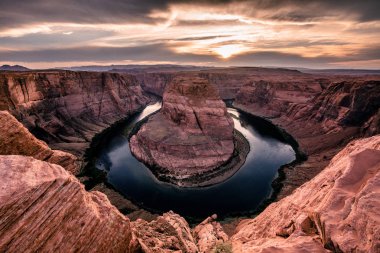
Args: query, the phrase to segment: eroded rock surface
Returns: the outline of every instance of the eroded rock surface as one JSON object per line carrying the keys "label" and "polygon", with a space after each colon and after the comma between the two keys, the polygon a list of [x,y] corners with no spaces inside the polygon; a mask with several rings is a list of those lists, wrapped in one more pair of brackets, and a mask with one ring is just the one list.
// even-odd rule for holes
{"label": "eroded rock surface", "polygon": [[128,252],[132,236],[129,220],[122,215],[115,207],[111,205],[106,196],[99,192],[87,192],[77,179],[60,166],[37,160],[31,157],[17,156],[0,156],[0,176],[1,180],[0,189],[0,252]]}
{"label": "eroded rock surface", "polygon": [[192,229],[192,232],[200,253],[204,253],[213,252],[218,244],[222,244],[228,240],[228,235],[224,232],[222,227],[216,220],[217,216],[214,214],[206,219],[198,225]]}
{"label": "eroded rock surface", "polygon": [[139,159],[161,171],[165,175],[173,179],[177,184],[181,184],[181,180],[204,172],[211,171],[229,160],[234,151],[233,122],[231,118],[228,114],[224,103],[220,98],[216,89],[205,80],[197,77],[190,78],[177,78],[167,87],[163,99],[163,105],[161,110],[150,118],[130,140],[130,145],[132,153]]}
{"label": "eroded rock surface", "polygon": [[34,72],[6,72],[0,74],[0,109],[9,111],[38,138],[47,142],[50,147],[70,152],[78,156],[82,156],[89,143],[95,135],[117,121],[143,108],[151,100],[143,92],[137,80],[132,75],[122,75],[114,73],[55,71],[38,71]]}
{"label": "eroded rock surface", "polygon": [[36,138],[13,116],[7,111],[0,111],[0,155],[19,155],[30,156],[40,160],[60,165],[73,174],[77,174],[80,170],[80,163],[77,158],[77,157],[69,153],[58,150],[51,150],[46,143]]}
{"label": "eroded rock surface", "polygon": [[232,238],[234,252],[323,252],[329,250],[336,252],[380,252],[380,228],[379,224],[380,216],[379,208],[380,204],[380,134],[369,138],[357,140],[352,142],[332,159],[328,167],[313,179],[300,187],[289,196],[271,205],[255,218],[242,221],[237,228],[237,232]]}
{"label": "eroded rock surface", "polygon": [[301,164],[284,167],[283,172],[286,179],[279,194],[279,198],[289,195],[293,190],[319,173],[329,162],[334,155],[338,152],[351,140],[358,137],[379,134],[380,106],[380,80],[354,80],[339,82],[333,82],[327,79],[321,79],[311,83],[260,81],[250,82],[243,86],[237,95],[234,105],[239,108],[252,114],[268,118],[296,138],[301,148],[308,156],[308,160]]}
{"label": "eroded rock surface", "polygon": [[164,253],[176,252],[197,253],[198,249],[195,242],[188,224],[184,218],[170,211],[150,222],[139,219],[131,223],[133,231],[133,239],[131,245],[131,251],[137,252],[141,251],[147,253],[157,253],[166,252]]}

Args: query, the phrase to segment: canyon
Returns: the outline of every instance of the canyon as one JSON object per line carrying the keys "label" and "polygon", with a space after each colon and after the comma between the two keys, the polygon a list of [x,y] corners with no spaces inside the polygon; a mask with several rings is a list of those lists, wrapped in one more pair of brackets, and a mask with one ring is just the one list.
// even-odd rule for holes
{"label": "canyon", "polygon": [[[127,252],[212,252],[216,249],[237,252],[376,252],[380,250],[379,226],[380,168],[380,76],[355,76],[306,74],[295,70],[255,68],[218,68],[191,72],[150,73],[126,74],[122,73],[55,71],[0,72],[0,127],[0,176],[2,180],[0,195],[0,251],[24,252],[43,251],[70,251],[89,252],[102,251]],[[287,133],[294,137],[293,145],[297,151],[298,159],[293,163],[282,167],[276,180],[278,189],[272,197],[273,202],[255,217],[237,219],[232,223],[240,223],[233,230],[227,231],[231,224],[219,223],[216,216],[209,217],[203,222],[192,228],[184,218],[172,212],[151,216],[146,220],[142,215],[132,220],[117,210],[107,196],[95,190],[88,192],[75,176],[82,172],[86,150],[96,135],[110,126],[129,117],[156,99],[152,94],[165,97],[162,110],[150,118],[131,139],[142,142],[140,131],[157,130],[163,121],[174,128],[185,122],[185,129],[199,134],[199,129],[208,131],[203,122],[208,120],[207,112],[218,109],[218,125],[207,133],[227,138],[227,147],[223,161],[228,160],[233,150],[232,125],[220,100],[214,101],[211,106],[207,101],[219,98],[214,92],[219,92],[221,99],[233,99],[234,108],[258,116],[277,125],[287,138]],[[207,90],[200,100],[200,109],[179,95],[184,92],[188,95],[188,86],[175,83],[182,78],[184,84],[190,78],[201,85],[206,83]],[[193,112],[200,112],[199,125]]]}
{"label": "canyon", "polygon": [[53,71],[27,72],[8,72],[0,73],[0,110],[8,110],[38,138],[48,143],[50,147],[69,152],[79,157],[83,157],[86,149],[95,135],[109,126],[146,106],[151,101],[150,97],[144,94],[137,80],[133,76],[108,73],[90,72]]}

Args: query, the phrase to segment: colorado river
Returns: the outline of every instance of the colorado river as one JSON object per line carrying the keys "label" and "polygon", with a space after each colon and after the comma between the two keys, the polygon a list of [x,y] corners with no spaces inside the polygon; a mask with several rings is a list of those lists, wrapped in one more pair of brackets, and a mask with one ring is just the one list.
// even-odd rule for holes
{"label": "colorado river", "polygon": [[200,218],[216,213],[221,216],[238,214],[253,211],[271,194],[272,189],[271,184],[280,166],[295,160],[295,153],[292,147],[288,144],[280,141],[263,128],[259,128],[245,115],[232,108],[228,108],[228,112],[232,115],[236,129],[242,133],[248,141],[250,146],[250,151],[243,166],[231,177],[223,182],[209,187],[191,188],[182,188],[157,180],[150,170],[132,155],[129,148],[128,134],[135,124],[161,108],[160,102],[147,106],[144,110],[127,121],[121,130],[115,131],[101,148],[96,160],[96,167],[107,172],[107,180],[110,184],[127,198],[139,205],[158,212],[173,210],[183,216],[188,216]]}

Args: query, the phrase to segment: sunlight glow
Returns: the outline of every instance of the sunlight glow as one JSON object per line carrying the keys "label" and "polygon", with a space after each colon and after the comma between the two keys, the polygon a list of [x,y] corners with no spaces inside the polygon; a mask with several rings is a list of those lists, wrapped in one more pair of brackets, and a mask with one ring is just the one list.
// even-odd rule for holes
{"label": "sunlight glow", "polygon": [[234,55],[242,53],[247,50],[240,45],[234,44],[230,44],[232,45],[223,45],[212,50],[223,58],[226,59]]}

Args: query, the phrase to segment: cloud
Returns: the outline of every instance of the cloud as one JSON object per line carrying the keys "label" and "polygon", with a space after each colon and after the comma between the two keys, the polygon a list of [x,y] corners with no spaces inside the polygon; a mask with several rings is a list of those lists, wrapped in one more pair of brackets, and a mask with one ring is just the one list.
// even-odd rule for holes
{"label": "cloud", "polygon": [[179,63],[211,63],[215,65],[258,65],[293,66],[300,65],[317,66],[328,65],[334,62],[377,61],[380,57],[378,51],[380,22],[380,1],[368,0],[359,1],[355,0],[223,0],[145,0],[36,0],[30,1],[0,0],[0,57],[1,61],[22,62],[77,62],[99,61],[112,63],[116,61],[163,61]]}
{"label": "cloud", "polygon": [[0,51],[0,57],[2,61],[19,62],[71,62],[76,61],[80,62],[95,61],[165,61],[188,62],[208,62],[216,60],[216,58],[209,55],[183,54],[173,52],[167,45],[161,44],[152,44],[148,45],[131,47],[82,47],[58,49],[15,51]]}
{"label": "cloud", "polygon": [[171,5],[180,4],[188,4],[196,6],[220,7],[227,8],[232,12],[239,5],[244,7],[236,9],[254,17],[265,17],[269,19],[273,19],[299,21],[305,21],[339,13],[343,16],[356,16],[361,21],[380,20],[380,1],[376,0],[365,0],[361,1],[353,0],[311,0],[307,1],[301,0],[234,0],[236,1],[228,0],[223,1],[211,0],[142,0],[41,0],[26,1],[0,0],[0,29],[21,26],[25,24],[45,22],[80,23],[153,23],[161,20],[158,18],[153,18],[149,15],[155,11],[168,11]]}
{"label": "cloud", "polygon": [[191,41],[204,40],[208,40],[222,38],[230,37],[226,35],[218,35],[216,36],[203,36],[193,37],[189,37],[174,39],[177,41]]}

